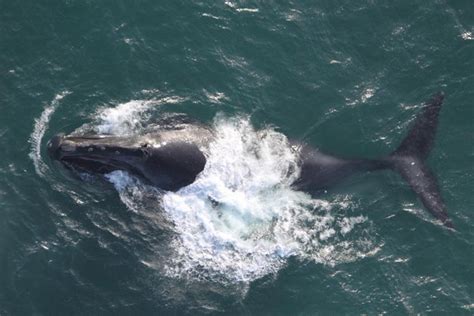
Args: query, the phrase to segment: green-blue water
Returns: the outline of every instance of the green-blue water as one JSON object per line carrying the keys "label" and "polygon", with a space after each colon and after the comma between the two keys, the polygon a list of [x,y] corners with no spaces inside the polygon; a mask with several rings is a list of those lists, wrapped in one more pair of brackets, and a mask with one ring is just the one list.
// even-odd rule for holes
{"label": "green-blue water", "polygon": [[[0,315],[154,315],[210,313],[286,315],[303,314],[425,314],[468,315],[474,313],[474,127],[474,7],[471,1],[302,1],[298,2],[252,1],[34,1],[0,1]],[[125,195],[106,182],[82,181],[48,159],[45,149],[46,140],[58,132],[71,132],[85,124],[120,124],[123,115],[139,124],[175,111],[210,124],[218,112],[230,118],[248,116],[257,130],[270,125],[279,132],[341,156],[379,157],[396,148],[426,98],[440,89],[446,93],[436,143],[428,163],[437,178],[456,232],[452,232],[435,223],[403,180],[392,172],[360,175],[321,197],[331,205],[335,236],[312,235],[312,241],[326,245],[300,255],[287,255],[277,265],[271,259],[256,263],[271,271],[254,278],[234,282],[215,277],[202,267],[202,275],[167,274],[162,267],[174,254],[165,249],[173,238],[161,224],[170,220],[157,201],[134,199],[139,208],[132,208]],[[346,233],[338,227],[350,218],[364,218]],[[246,267],[236,265],[231,270],[238,276]],[[146,103],[146,111],[132,112]],[[259,253],[249,252],[250,261]]]}

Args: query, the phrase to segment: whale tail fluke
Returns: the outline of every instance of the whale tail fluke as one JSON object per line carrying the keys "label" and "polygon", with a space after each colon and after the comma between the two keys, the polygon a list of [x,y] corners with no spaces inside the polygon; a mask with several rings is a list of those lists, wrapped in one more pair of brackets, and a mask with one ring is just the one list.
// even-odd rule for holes
{"label": "whale tail fluke", "polygon": [[425,160],[428,156],[433,146],[438,123],[438,117],[444,98],[444,94],[441,91],[432,97],[424,106],[421,113],[417,117],[410,130],[399,146],[390,156],[415,156],[421,159]]}
{"label": "whale tail fluke", "polygon": [[400,173],[402,177],[406,180],[428,210],[447,227],[453,228],[453,224],[448,216],[444,202],[441,196],[437,181],[434,175],[429,169],[425,162],[433,146],[437,128],[439,113],[443,102],[444,94],[440,92],[434,95],[424,106],[421,112],[415,120],[407,135],[396,150],[391,153],[385,160],[391,168]]}

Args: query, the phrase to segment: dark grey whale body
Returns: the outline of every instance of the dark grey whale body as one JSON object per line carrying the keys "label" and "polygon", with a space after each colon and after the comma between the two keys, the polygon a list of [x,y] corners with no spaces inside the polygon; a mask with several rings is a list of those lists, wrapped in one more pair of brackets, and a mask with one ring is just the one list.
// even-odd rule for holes
{"label": "dark grey whale body", "polygon": [[[213,138],[213,131],[197,123],[176,129],[168,129],[138,137],[94,136],[90,137],[66,136],[62,134],[54,136],[48,143],[48,150],[52,158],[60,161],[67,166],[86,171],[103,174],[116,170],[125,170],[141,177],[150,183],[162,189],[174,191],[192,183],[206,165],[205,149]],[[345,159],[326,154],[305,144],[292,143],[299,151],[300,177],[292,184],[295,188],[313,193],[329,188],[344,179],[358,172],[391,169],[398,172],[409,184],[428,210],[447,227],[453,227],[448,215],[435,178],[425,162],[433,146],[437,127],[439,114],[444,97],[442,93],[437,93],[424,106],[407,135],[397,149],[387,156],[380,159]]]}
{"label": "dark grey whale body", "polygon": [[125,170],[142,178],[152,184],[164,190],[175,191],[193,182],[198,174],[205,168],[206,160],[202,149],[209,144],[213,136],[211,130],[201,125],[189,125],[185,124],[176,129],[166,129],[136,137],[127,137],[104,135],[82,136],[67,136],[60,134],[53,137],[48,144],[48,150],[52,158],[60,161],[68,167],[94,173],[105,174],[117,170]]}

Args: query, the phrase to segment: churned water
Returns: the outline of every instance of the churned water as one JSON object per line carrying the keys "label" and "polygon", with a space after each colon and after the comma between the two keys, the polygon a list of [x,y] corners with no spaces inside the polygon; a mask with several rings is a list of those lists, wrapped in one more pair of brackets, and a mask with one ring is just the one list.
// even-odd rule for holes
{"label": "churned water", "polygon": [[[0,3],[0,243],[0,315],[217,314],[433,314],[468,315],[474,313],[474,227],[473,222],[474,190],[474,8],[469,1],[439,1],[330,1],[276,3],[272,1],[168,2],[25,1]],[[104,133],[123,136],[139,135],[153,130],[160,121],[177,122],[183,119],[200,121],[212,128],[215,138],[206,150],[207,165],[194,183],[176,192],[163,192],[120,170],[102,177],[72,173],[47,157],[46,141],[56,133]],[[388,154],[397,146],[426,99],[441,89],[446,95],[435,146],[428,162],[438,181],[456,231],[445,229],[430,216],[404,181],[391,171],[357,175],[333,189],[314,196],[291,187],[300,172],[296,149],[289,144],[293,138],[339,156],[375,158]]]}

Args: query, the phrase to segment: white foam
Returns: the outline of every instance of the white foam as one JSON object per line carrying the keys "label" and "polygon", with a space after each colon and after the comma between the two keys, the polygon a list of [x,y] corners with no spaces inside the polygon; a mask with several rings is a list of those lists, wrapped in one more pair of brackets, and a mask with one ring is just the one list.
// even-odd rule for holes
{"label": "white foam", "polygon": [[202,13],[201,16],[206,17],[207,17],[217,20],[221,20],[222,18],[217,16],[211,15],[213,14],[206,13]]}
{"label": "white foam", "polygon": [[98,116],[101,122],[96,128],[97,132],[101,134],[105,134],[126,135],[140,127],[140,123],[143,118],[142,116],[153,104],[153,102],[148,100],[133,100],[128,102],[120,104],[112,108],[104,108],[99,110]]}
{"label": "white foam", "polygon": [[35,123],[33,131],[30,136],[29,141],[31,145],[31,150],[29,156],[33,161],[36,173],[41,176],[43,175],[46,168],[46,166],[41,157],[41,145],[42,139],[47,129],[49,121],[52,115],[56,110],[61,100],[71,92],[67,91],[63,91],[55,96],[53,100],[50,104],[45,107],[39,118],[35,119]]}
{"label": "white foam", "polygon": [[[348,234],[356,224],[364,223],[366,218],[345,219],[342,223],[327,212],[335,205],[346,205],[313,199],[307,194],[293,190],[290,185],[298,175],[297,154],[291,150],[286,137],[268,128],[259,132],[253,129],[247,119],[219,120],[215,124],[218,139],[211,145],[205,170],[195,182],[175,193],[166,193],[163,198],[163,207],[175,225],[177,235],[172,246],[176,253],[165,268],[167,274],[176,277],[225,278],[232,281],[248,282],[279,270],[291,256],[329,264],[355,259],[354,254],[361,252],[349,243],[343,250],[336,240],[341,233]],[[339,254],[334,254],[336,245],[341,249]]]}
{"label": "white foam", "polygon": [[461,38],[464,40],[474,40],[474,36],[473,36],[472,32],[466,31],[461,33]]}
{"label": "white foam", "polygon": [[366,217],[362,216],[356,216],[358,217],[347,218],[343,218],[340,223],[339,221],[339,225],[341,228],[341,233],[344,235],[348,233],[353,229],[355,225],[360,224],[366,221],[367,219]]}
{"label": "white foam", "polygon": [[460,33],[459,36],[464,40],[474,40],[473,32],[466,27],[463,24],[459,18],[457,12],[453,8],[446,4],[445,5],[445,11],[449,14],[450,14],[453,19],[455,27]]}
{"label": "white foam", "polygon": [[136,178],[124,171],[117,170],[110,173],[105,176],[107,180],[113,184],[116,189],[120,194],[121,201],[132,211],[138,213],[143,213],[148,210],[146,205],[150,205],[157,208],[159,207],[160,199],[161,196],[159,191],[155,188],[142,183]]}
{"label": "white foam", "polygon": [[222,103],[222,100],[228,100],[228,97],[222,92],[211,93],[205,90],[204,91],[205,95],[210,102],[213,103],[218,104]]}
{"label": "white foam", "polygon": [[238,12],[242,12],[255,13],[259,12],[259,9],[255,8],[236,8],[237,13]]}
{"label": "white foam", "polygon": [[[343,216],[352,205],[349,197],[330,201],[315,199],[305,193],[293,190],[291,183],[299,176],[298,153],[292,149],[285,136],[269,128],[258,131],[254,129],[247,118],[227,119],[219,116],[214,122],[215,138],[206,153],[207,161],[205,168],[194,183],[176,192],[161,192],[143,184],[123,171],[115,171],[107,176],[120,194],[122,201],[134,212],[148,212],[151,206],[161,211],[172,225],[175,235],[169,247],[170,253],[166,261],[147,258],[150,265],[170,277],[235,283],[248,282],[279,271],[290,257],[332,265],[375,254],[379,249],[370,234],[370,221],[361,216]],[[152,198],[155,204],[142,201]]]}
{"label": "white foam", "polygon": [[367,102],[370,98],[372,98],[375,92],[375,89],[371,88],[365,88],[361,96],[361,102],[363,103]]}
{"label": "white foam", "polygon": [[95,128],[97,133],[102,134],[125,135],[133,134],[142,127],[142,123],[148,118],[148,112],[155,107],[165,104],[176,104],[184,101],[187,99],[177,96],[169,96],[158,99],[146,100],[133,100],[123,103],[111,108],[100,108],[96,116],[99,118],[99,123]]}
{"label": "white foam", "polygon": [[236,4],[230,1],[225,1],[224,4],[231,8],[237,10],[235,11],[240,12],[255,13],[259,12],[259,9],[255,8],[238,8]]}
{"label": "white foam", "polygon": [[236,7],[235,3],[234,3],[230,1],[225,1],[225,3],[224,1],[225,5],[229,6],[231,8],[235,8]]}

